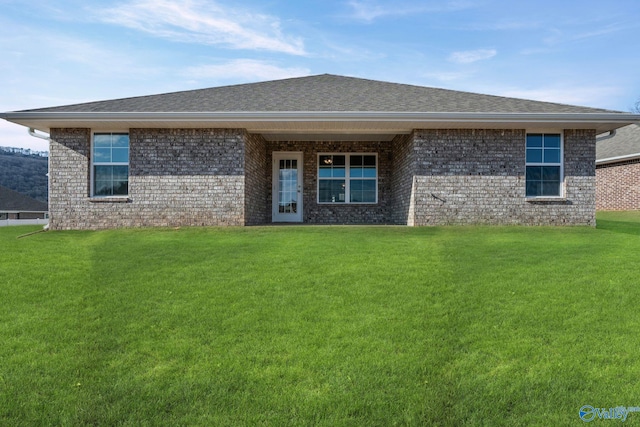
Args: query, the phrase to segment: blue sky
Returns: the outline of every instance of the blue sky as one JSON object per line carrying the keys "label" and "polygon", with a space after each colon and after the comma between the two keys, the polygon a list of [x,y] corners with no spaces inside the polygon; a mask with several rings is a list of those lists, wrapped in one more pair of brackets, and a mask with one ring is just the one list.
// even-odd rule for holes
{"label": "blue sky", "polygon": [[[532,1],[465,0],[435,1],[329,0],[302,1],[268,0],[253,1],[209,0],[0,0],[0,111],[8,111],[326,73],[628,111],[640,96],[640,55],[637,42],[640,31],[640,0],[540,0]],[[25,128],[0,121],[0,145],[46,150],[46,142],[28,136]]]}

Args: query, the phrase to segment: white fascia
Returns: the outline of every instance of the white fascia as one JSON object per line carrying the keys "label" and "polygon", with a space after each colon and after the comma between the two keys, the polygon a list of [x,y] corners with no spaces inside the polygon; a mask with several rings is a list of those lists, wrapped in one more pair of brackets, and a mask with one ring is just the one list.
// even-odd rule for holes
{"label": "white fascia", "polygon": [[85,120],[89,121],[100,120],[148,120],[152,121],[183,120],[216,120],[225,121],[234,120],[257,121],[289,121],[293,120],[308,121],[448,121],[454,120],[490,122],[494,121],[533,122],[563,122],[567,121],[576,122],[635,122],[640,120],[640,115],[621,113],[477,113],[455,112],[380,112],[374,111],[360,112],[338,111],[301,112],[295,111],[261,112],[256,112],[13,112],[1,113],[0,117],[10,121],[30,119],[39,120],[45,119],[52,120]]}
{"label": "white fascia", "polygon": [[318,125],[332,123],[345,125],[336,131],[345,131],[352,124],[359,130],[364,131],[362,125],[366,123],[376,124],[370,130],[387,130],[395,133],[422,128],[433,128],[438,126],[470,128],[478,124],[482,127],[489,126],[493,128],[505,127],[510,128],[547,127],[570,129],[595,129],[600,133],[622,127],[640,120],[640,115],[621,113],[473,113],[463,112],[383,112],[371,111],[361,112],[337,111],[301,112],[297,111],[215,112],[45,112],[26,111],[2,113],[0,117],[15,123],[45,131],[55,127],[98,127],[101,122],[115,127],[119,123],[132,127],[144,127],[160,125],[166,127],[172,124],[190,126],[199,126],[219,123],[224,127],[243,127],[255,132],[301,130],[305,123]]}
{"label": "white fascia", "polygon": [[596,165],[600,165],[621,162],[625,161],[634,160],[640,158],[640,153],[636,153],[632,154],[612,157],[601,159],[596,161]]}

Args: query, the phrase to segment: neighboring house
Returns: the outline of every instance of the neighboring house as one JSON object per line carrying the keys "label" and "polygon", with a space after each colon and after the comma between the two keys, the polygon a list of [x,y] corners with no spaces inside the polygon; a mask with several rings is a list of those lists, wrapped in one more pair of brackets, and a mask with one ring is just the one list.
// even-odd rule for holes
{"label": "neighboring house", "polygon": [[610,135],[597,137],[596,154],[596,209],[601,210],[640,210],[640,125],[633,124],[617,130]]}
{"label": "neighboring house", "polygon": [[620,112],[391,83],[324,74],[307,77],[4,113],[1,118],[50,134],[50,228],[55,229],[92,229],[141,226],[249,225],[282,222],[317,224],[394,224],[417,225],[463,224],[542,224],[595,225],[595,136],[640,120],[640,116]]}
{"label": "neighboring house", "polygon": [[48,208],[47,204],[15,191],[0,185],[0,220],[36,219],[42,219],[46,218]]}

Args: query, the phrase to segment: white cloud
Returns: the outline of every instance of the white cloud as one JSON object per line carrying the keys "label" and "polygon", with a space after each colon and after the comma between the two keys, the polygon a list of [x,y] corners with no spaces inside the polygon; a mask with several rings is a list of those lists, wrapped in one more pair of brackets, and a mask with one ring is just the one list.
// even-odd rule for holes
{"label": "white cloud", "polygon": [[577,31],[579,30],[572,31],[571,28],[562,30],[558,29],[553,29],[549,31],[549,35],[543,39],[543,42],[548,45],[553,46],[568,43],[579,42],[616,33],[626,29],[624,26],[617,24],[613,24],[600,28],[590,29],[586,31]]}
{"label": "white cloud", "polygon": [[303,40],[301,38],[282,35],[279,19],[275,17],[224,7],[212,1],[194,0],[133,0],[119,6],[98,11],[97,16],[102,21],[131,28],[173,41],[225,46],[238,49],[264,50],[297,55],[305,55]]}
{"label": "white cloud", "polygon": [[359,20],[370,22],[381,16],[389,15],[393,14],[393,10],[384,7],[371,2],[361,1],[352,1],[348,4],[353,8],[353,17]]}
{"label": "white cloud", "polygon": [[352,0],[347,3],[352,9],[353,13],[352,18],[370,23],[380,17],[395,16],[403,16],[413,14],[432,12],[450,12],[465,9],[471,6],[470,2],[459,0],[461,1],[435,2],[432,4],[422,2],[418,5],[412,2],[401,4],[395,3],[379,3],[374,0]]}
{"label": "white cloud", "polygon": [[449,57],[449,61],[461,64],[468,64],[479,61],[489,59],[497,55],[497,51],[494,49],[477,49],[479,50],[465,51],[453,52]]}
{"label": "white cloud", "polygon": [[440,82],[450,82],[457,81],[470,78],[470,74],[465,72],[455,72],[439,71],[434,72],[424,73],[423,76],[428,79],[434,79]]}
{"label": "white cloud", "polygon": [[310,70],[306,68],[295,67],[289,68],[282,68],[265,61],[246,59],[237,59],[224,64],[195,66],[187,68],[185,73],[188,77],[196,79],[208,79],[221,80],[228,79],[248,81],[284,79],[285,78],[305,76],[310,74]]}
{"label": "white cloud", "polygon": [[612,86],[594,86],[590,87],[573,84],[569,84],[561,86],[543,87],[532,89],[509,89],[499,88],[490,92],[497,95],[511,97],[573,105],[589,106],[599,108],[616,108],[610,106],[612,100],[624,93],[623,88]]}
{"label": "white cloud", "polygon": [[535,30],[540,28],[544,25],[534,20],[525,20],[521,21],[517,20],[512,20],[510,16],[509,19],[505,19],[497,21],[493,20],[485,22],[480,21],[466,22],[464,24],[455,26],[454,28],[460,28],[465,30],[478,31],[516,31]]}

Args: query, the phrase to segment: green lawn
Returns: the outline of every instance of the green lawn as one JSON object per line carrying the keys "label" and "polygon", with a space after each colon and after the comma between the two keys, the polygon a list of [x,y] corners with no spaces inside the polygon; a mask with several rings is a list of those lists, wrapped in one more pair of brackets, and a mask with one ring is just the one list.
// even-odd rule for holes
{"label": "green lawn", "polygon": [[[42,233],[16,238],[38,227],[0,227],[0,426],[58,425],[349,426],[433,425],[542,426],[582,425],[578,412],[583,404],[601,408],[640,406],[640,277],[640,213],[599,213],[598,228],[502,227],[269,227],[160,229]],[[640,425],[640,413],[631,413],[624,425]],[[596,419],[593,426],[620,422]]]}

